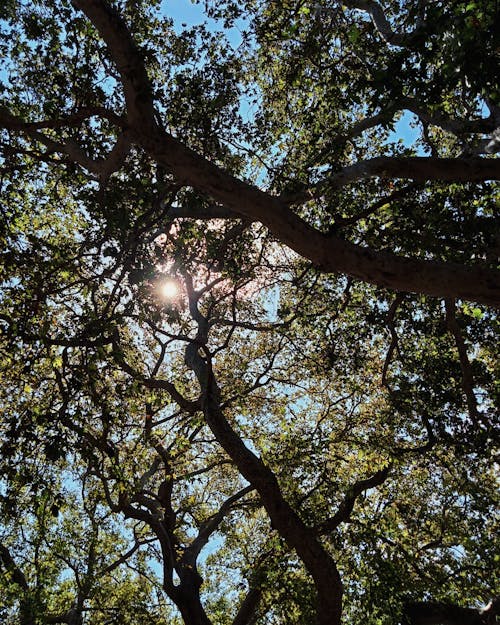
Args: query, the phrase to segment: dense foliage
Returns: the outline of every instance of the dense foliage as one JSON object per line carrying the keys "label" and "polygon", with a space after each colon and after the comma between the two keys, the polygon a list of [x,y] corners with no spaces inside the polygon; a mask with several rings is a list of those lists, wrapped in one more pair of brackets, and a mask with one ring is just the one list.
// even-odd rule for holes
{"label": "dense foliage", "polygon": [[495,534],[498,383],[498,328],[494,310],[500,304],[498,196],[500,133],[500,93],[495,80],[499,49],[497,0],[374,1],[208,0],[200,4],[207,20],[195,26],[173,22],[169,2],[86,0],[6,1],[0,5],[0,434],[0,620],[8,625],[143,625],[355,625],[493,624],[500,609],[497,593],[498,547]]}

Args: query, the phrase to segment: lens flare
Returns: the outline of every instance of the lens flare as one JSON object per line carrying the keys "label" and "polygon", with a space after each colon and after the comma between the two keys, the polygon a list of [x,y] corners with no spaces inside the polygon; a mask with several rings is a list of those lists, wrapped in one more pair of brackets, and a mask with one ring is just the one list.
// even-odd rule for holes
{"label": "lens flare", "polygon": [[168,300],[172,300],[176,298],[179,293],[179,289],[178,285],[175,281],[171,280],[165,280],[160,286],[160,292],[163,298]]}

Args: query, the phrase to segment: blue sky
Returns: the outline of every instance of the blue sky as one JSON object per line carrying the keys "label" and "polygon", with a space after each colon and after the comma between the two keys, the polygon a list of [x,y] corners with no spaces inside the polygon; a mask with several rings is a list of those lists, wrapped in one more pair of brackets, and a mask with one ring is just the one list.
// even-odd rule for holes
{"label": "blue sky", "polygon": [[[190,0],[163,0],[162,5],[162,9],[166,15],[173,18],[175,30],[178,32],[185,28],[207,21],[208,27],[214,30],[222,30],[222,26],[213,20],[206,18],[204,10],[204,2],[194,3]],[[415,140],[418,133],[416,129],[410,127],[410,123],[415,117],[406,110],[395,125],[395,130],[389,137],[389,141],[395,141],[400,138],[403,140],[405,146],[410,146]],[[232,45],[235,47],[240,43],[240,38],[237,29],[232,29],[232,31],[226,33]]]}
{"label": "blue sky", "polygon": [[389,135],[388,140],[391,141],[396,141],[401,138],[405,147],[408,147],[412,145],[418,136],[418,129],[410,127],[410,123],[416,118],[410,111],[404,111],[404,113],[396,123],[394,132]]}
{"label": "blue sky", "polygon": [[190,0],[163,0],[161,5],[163,13],[173,19],[176,32],[179,32],[185,28],[194,26],[203,22],[207,22],[209,30],[218,31],[224,31],[231,45],[235,48],[241,43],[241,35],[237,28],[233,28],[229,30],[223,28],[222,24],[212,19],[206,17],[204,9],[204,2],[194,3]]}
{"label": "blue sky", "polygon": [[[162,11],[174,20],[174,28],[178,32],[206,21],[209,29],[216,31],[220,31],[224,30],[222,24],[218,23],[214,20],[206,18],[204,10],[204,2],[195,3],[190,0],[163,0],[162,5]],[[394,141],[402,137],[405,146],[411,145],[414,141],[418,133],[415,129],[410,128],[410,122],[414,116],[406,110],[400,119],[396,124],[394,133],[390,133],[389,141]],[[225,34],[235,49],[241,42],[241,37],[237,28],[234,28],[229,31],[225,30]],[[8,77],[4,68],[0,68],[0,80],[6,82]]]}
{"label": "blue sky", "polygon": [[189,0],[163,0],[162,5],[162,10],[168,15],[174,19],[176,30],[181,29],[181,24],[184,23],[190,26],[200,23],[204,20],[203,4],[194,4]]}

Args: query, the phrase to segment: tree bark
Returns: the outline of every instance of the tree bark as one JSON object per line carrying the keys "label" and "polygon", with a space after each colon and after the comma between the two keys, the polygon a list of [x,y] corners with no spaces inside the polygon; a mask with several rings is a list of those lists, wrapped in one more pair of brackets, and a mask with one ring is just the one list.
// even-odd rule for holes
{"label": "tree bark", "polygon": [[199,590],[201,583],[201,578],[195,579],[189,580],[186,574],[183,579],[181,585],[175,595],[175,602],[181,613],[185,625],[214,625],[208,617],[200,601]]}
{"label": "tree bark", "polygon": [[261,589],[257,587],[253,588],[251,587],[241,604],[233,622],[232,625],[252,625],[255,623],[257,616],[257,610],[262,594]]}
{"label": "tree bark", "polygon": [[199,342],[188,345],[186,349],[186,363],[195,373],[203,393],[203,411],[208,425],[219,443],[231,458],[244,478],[256,489],[269,516],[272,525],[286,541],[289,547],[295,550],[313,579],[317,593],[317,625],[341,625],[343,587],[338,570],[332,558],[322,546],[312,529],[308,528],[295,511],[284,498],[274,473],[252,451],[248,449],[229,423],[220,407],[219,391],[208,363],[198,354]]}
{"label": "tree bark", "polygon": [[390,252],[372,250],[321,232],[309,225],[280,200],[251,185],[237,179],[201,157],[169,135],[158,132],[154,138],[142,139],[144,148],[176,176],[182,184],[189,184],[208,194],[227,208],[249,219],[263,223],[277,239],[313,263],[321,271],[346,274],[366,282],[397,291],[419,293],[446,298],[459,298],[496,306],[500,305],[500,272],[480,265],[472,266],[419,259],[406,258]]}
{"label": "tree bark", "polygon": [[484,609],[465,608],[454,605],[436,602],[417,602],[409,603],[404,606],[404,621],[405,625],[494,625],[500,606],[497,599]]}
{"label": "tree bark", "polygon": [[[412,292],[446,298],[459,298],[496,306],[500,305],[500,272],[480,265],[470,266],[401,257],[393,253],[375,251],[320,232],[301,219],[285,203],[252,185],[237,179],[226,171],[199,155],[162,129],[156,122],[151,84],[145,68],[142,55],[122,17],[103,0],[73,0],[75,5],[85,13],[100,33],[119,71],[126,98],[128,120],[133,140],[174,175],[180,184],[190,186],[210,196],[218,203],[239,215],[262,222],[277,239],[310,261],[321,271],[346,274],[369,283],[397,291]],[[379,157],[349,167],[325,183],[339,185],[365,177],[376,176],[421,180],[474,181],[500,178],[500,161],[496,159],[470,158],[466,159],[406,158]]]}

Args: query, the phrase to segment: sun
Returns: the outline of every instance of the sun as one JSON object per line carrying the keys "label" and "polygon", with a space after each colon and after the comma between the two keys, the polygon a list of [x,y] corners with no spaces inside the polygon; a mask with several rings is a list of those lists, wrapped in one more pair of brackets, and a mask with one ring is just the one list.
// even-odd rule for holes
{"label": "sun", "polygon": [[160,292],[163,298],[169,300],[173,300],[178,296],[179,292],[179,286],[174,280],[168,279],[161,283],[160,288]]}

